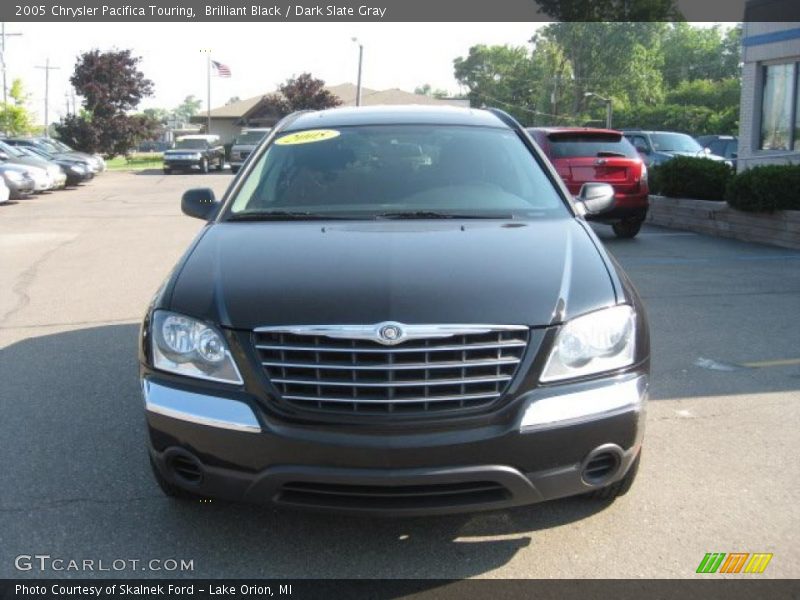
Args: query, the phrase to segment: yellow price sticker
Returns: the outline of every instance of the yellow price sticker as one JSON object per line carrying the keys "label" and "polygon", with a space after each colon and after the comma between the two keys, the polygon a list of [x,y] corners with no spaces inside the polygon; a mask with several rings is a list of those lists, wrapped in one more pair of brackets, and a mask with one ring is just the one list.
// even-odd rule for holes
{"label": "yellow price sticker", "polygon": [[312,143],[332,139],[339,136],[340,132],[336,130],[324,129],[308,130],[286,135],[276,140],[274,144],[281,145],[292,145]]}

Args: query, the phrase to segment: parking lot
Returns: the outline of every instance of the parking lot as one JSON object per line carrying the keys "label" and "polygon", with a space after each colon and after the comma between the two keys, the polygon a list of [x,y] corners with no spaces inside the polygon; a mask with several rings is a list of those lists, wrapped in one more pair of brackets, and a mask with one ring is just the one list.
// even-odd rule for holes
{"label": "parking lot", "polygon": [[19,554],[47,554],[67,560],[192,559],[194,571],[169,573],[128,569],[99,575],[226,577],[476,577],[507,578],[590,577],[691,577],[706,552],[774,552],[774,557],[762,577],[799,577],[800,483],[797,450],[800,445],[800,252],[648,227],[633,241],[618,241],[605,226],[596,229],[636,284],[648,308],[653,338],[653,374],[641,473],[631,492],[611,505],[573,499],[502,512],[430,518],[366,520],[216,503],[179,504],[164,497],[152,481],[145,449],[145,423],[137,379],[136,332],[149,300],[202,223],[179,214],[179,195],[190,186],[210,186],[220,195],[230,181],[230,173],[164,176],[159,170],[134,173],[104,173],[89,186],[0,205],[0,476],[0,577],[83,576],[81,572],[19,572],[13,564]]}

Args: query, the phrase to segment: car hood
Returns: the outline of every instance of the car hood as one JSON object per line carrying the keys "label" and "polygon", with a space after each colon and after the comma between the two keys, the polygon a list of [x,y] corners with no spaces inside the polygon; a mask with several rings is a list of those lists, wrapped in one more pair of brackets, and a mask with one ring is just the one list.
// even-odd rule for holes
{"label": "car hood", "polygon": [[207,227],[177,274],[167,308],[236,329],[252,329],[260,326],[298,324],[368,324],[391,320],[407,323],[474,323],[544,325],[615,303],[615,292],[608,269],[589,233],[577,219],[562,218],[523,222],[463,221],[265,222],[218,223]]}
{"label": "car hood", "polygon": [[179,154],[177,155],[202,153],[202,149],[190,149],[172,149],[164,151],[164,155],[172,155]]}
{"label": "car hood", "polygon": [[659,151],[654,154],[667,158],[672,158],[678,156],[682,156],[698,158],[706,158],[717,161],[724,161],[724,158],[713,154],[708,154],[692,152],[674,151]]}

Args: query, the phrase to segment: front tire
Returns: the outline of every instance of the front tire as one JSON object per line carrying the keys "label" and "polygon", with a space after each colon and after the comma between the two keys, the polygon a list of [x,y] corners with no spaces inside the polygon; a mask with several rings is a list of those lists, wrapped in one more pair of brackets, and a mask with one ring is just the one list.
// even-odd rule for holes
{"label": "front tire", "polygon": [[630,490],[637,475],[639,467],[641,455],[641,450],[629,468],[628,471],[622,479],[609,485],[586,494],[587,497],[593,500],[612,500],[624,495]]}
{"label": "front tire", "polygon": [[224,165],[225,163],[224,158],[219,158],[218,164],[216,165],[216,169],[217,171],[221,171],[224,169]]}
{"label": "front tire", "polygon": [[612,225],[612,228],[617,237],[621,239],[633,239],[639,232],[643,223],[643,220],[635,219],[621,221]]}
{"label": "front tire", "polygon": [[233,166],[232,164],[231,168],[231,172],[234,174],[237,174],[239,170],[239,167],[237,166]]}
{"label": "front tire", "polygon": [[172,173],[172,170],[173,169],[164,167],[163,169],[163,173],[166,175],[168,175]]}

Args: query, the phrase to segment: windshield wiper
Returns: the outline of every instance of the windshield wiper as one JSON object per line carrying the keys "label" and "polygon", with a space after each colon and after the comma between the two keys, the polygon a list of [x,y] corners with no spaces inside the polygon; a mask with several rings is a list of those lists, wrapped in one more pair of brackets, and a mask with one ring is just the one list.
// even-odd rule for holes
{"label": "windshield wiper", "polygon": [[435,211],[421,210],[416,211],[406,211],[386,212],[375,215],[375,219],[513,219],[514,215],[508,214],[484,215],[472,214],[444,213]]}
{"label": "windshield wiper", "polygon": [[351,217],[331,215],[329,214],[313,213],[308,211],[255,211],[251,212],[246,212],[230,215],[227,220],[232,221],[266,221],[305,220],[348,220],[352,219]]}

